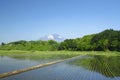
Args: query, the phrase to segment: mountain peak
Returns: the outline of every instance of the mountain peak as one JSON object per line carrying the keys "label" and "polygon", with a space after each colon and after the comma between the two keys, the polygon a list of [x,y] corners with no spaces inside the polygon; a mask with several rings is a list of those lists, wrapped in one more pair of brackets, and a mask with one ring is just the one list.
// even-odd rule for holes
{"label": "mountain peak", "polygon": [[48,35],[47,38],[53,40],[54,40],[54,36],[52,35]]}
{"label": "mountain peak", "polygon": [[55,33],[56,34],[52,34],[41,37],[40,40],[46,40],[44,41],[49,40],[54,40],[58,42],[61,42],[65,40],[65,38],[60,35]]}

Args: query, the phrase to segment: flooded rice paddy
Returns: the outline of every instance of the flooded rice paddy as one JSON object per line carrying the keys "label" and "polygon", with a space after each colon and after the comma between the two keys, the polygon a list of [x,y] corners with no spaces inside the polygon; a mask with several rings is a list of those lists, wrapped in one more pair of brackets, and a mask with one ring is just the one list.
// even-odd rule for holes
{"label": "flooded rice paddy", "polygon": [[[1,80],[120,80],[120,56],[109,56],[109,57],[97,55],[95,56],[82,56],[70,59],[60,63],[55,64],[41,68],[34,70],[19,74],[15,75],[0,79]],[[34,65],[50,62],[55,60],[51,60],[31,59],[27,58],[11,57],[5,56],[1,56],[0,59],[0,74],[2,73],[11,71],[16,70],[33,66],[36,66]]]}

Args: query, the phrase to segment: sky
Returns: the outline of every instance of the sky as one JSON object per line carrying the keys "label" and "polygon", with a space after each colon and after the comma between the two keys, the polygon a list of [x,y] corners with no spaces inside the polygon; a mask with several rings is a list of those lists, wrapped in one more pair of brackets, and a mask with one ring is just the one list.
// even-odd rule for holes
{"label": "sky", "polygon": [[91,34],[98,33],[106,29],[109,29],[120,30],[120,0],[0,0],[0,43],[3,42],[8,42],[22,40],[37,40],[45,35],[52,34],[56,33],[61,35],[66,38],[76,38],[81,37],[85,35]]}

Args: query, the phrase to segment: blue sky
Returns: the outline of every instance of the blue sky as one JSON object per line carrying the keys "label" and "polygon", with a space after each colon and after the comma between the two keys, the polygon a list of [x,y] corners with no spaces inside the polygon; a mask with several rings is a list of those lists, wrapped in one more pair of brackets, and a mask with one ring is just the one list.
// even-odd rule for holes
{"label": "blue sky", "polygon": [[116,30],[120,30],[120,0],[0,0],[0,42],[8,42],[20,40],[36,40],[45,35],[56,33],[61,35],[67,38],[75,38],[84,36],[84,35],[96,33],[100,32],[106,29],[110,29],[111,28]]}

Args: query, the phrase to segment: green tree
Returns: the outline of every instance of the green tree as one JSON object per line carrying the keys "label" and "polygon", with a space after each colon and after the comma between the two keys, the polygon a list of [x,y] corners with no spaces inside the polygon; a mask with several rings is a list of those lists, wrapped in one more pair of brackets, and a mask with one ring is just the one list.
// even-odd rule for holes
{"label": "green tree", "polygon": [[93,38],[92,37],[91,44],[93,44],[97,47],[94,47],[94,50],[111,50],[111,51],[115,50],[119,51],[120,47],[118,45],[120,41],[120,31],[116,31],[112,29],[108,29],[110,30],[101,31],[103,32],[96,34]]}
{"label": "green tree", "polygon": [[67,39],[63,42],[61,42],[58,49],[61,50],[77,50],[77,45],[74,39]]}
{"label": "green tree", "polygon": [[5,45],[4,41],[3,43],[2,41],[1,45]]}

